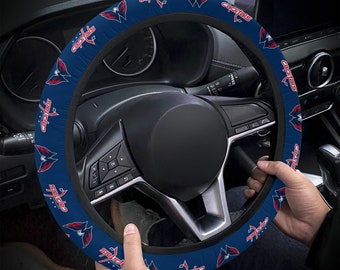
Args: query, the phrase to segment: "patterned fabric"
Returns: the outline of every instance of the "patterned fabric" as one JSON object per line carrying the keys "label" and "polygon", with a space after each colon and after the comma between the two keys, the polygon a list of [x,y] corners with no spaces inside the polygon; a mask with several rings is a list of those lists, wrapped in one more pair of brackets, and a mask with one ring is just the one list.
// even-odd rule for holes
{"label": "patterned fabric", "polygon": [[[75,92],[88,66],[111,39],[125,30],[146,20],[150,22],[157,23],[170,18],[179,18],[208,24],[221,29],[231,28],[229,35],[237,34],[243,36],[242,40],[246,40],[257,50],[261,52],[262,56],[271,66],[281,91],[284,102],[285,122],[284,150],[281,160],[295,167],[299,157],[301,134],[301,113],[296,86],[287,62],[283,57],[279,48],[268,33],[249,15],[225,1],[218,0],[123,0],[104,11],[85,25],[66,47],[58,59],[47,79],[41,99],[36,126],[36,162],[41,186],[51,210],[59,224],[77,246],[95,260],[112,269],[121,269],[124,262],[124,258],[122,245],[112,238],[97,225],[84,209],[71,183],[69,169],[67,165],[67,151],[65,131],[70,107]],[[268,195],[258,210],[248,221],[235,232],[218,242],[205,246],[199,250],[168,254],[154,254],[144,253],[145,262],[149,269],[214,269],[230,261],[243,251],[260,236],[274,217],[284,197],[283,183],[277,178]],[[40,121],[43,113],[45,121]],[[45,109],[49,103],[49,110]]]}

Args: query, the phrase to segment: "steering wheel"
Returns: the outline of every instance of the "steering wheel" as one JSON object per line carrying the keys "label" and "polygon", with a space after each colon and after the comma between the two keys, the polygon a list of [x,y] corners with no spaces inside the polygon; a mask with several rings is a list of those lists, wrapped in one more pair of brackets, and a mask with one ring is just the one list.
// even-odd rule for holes
{"label": "steering wheel", "polygon": [[[39,179],[50,209],[61,227],[77,246],[95,260],[112,269],[120,269],[124,263],[121,237],[95,212],[94,205],[131,188],[137,189],[156,201],[187,237],[194,240],[193,244],[177,247],[143,247],[143,255],[148,269],[215,269],[235,258],[258,238],[275,216],[284,199],[284,184],[278,179],[269,177],[254,203],[235,222],[231,221],[225,194],[225,182],[223,171],[228,160],[231,144],[264,128],[273,127],[276,139],[273,144],[270,158],[284,161],[294,168],[298,163],[301,135],[301,115],[296,86],[288,65],[279,48],[266,31],[249,15],[225,1],[201,0],[162,1],[158,0],[139,1],[123,0],[104,11],[84,26],[62,52],[48,78],[42,96],[36,124],[35,153]],[[209,25],[229,35],[243,50],[261,75],[262,87],[272,94],[269,99],[257,98],[234,98],[218,96],[196,96],[177,91],[158,91],[138,96],[127,102],[119,120],[110,123],[105,133],[101,134],[76,167],[73,145],[73,126],[80,95],[94,69],[112,47],[136,31],[157,24],[171,21],[189,21]],[[187,206],[187,202],[199,196],[207,213],[197,219]]]}

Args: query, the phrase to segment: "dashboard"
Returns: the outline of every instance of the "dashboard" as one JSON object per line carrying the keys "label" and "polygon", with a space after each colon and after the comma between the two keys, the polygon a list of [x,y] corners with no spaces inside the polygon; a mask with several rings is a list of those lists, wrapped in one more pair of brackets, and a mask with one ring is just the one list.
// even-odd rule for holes
{"label": "dashboard", "polygon": [[[113,1],[101,0],[37,0],[33,1],[7,0],[1,2],[0,19],[0,138],[13,135],[31,140],[40,96],[49,73],[60,53],[69,42],[73,41],[75,50],[79,49],[82,45],[74,35],[79,31],[87,38],[86,42],[94,41],[93,29],[86,22],[110,5]],[[234,71],[252,65],[234,41],[217,30],[207,26],[188,22],[170,22],[146,28],[128,37],[107,54],[96,68],[85,87],[81,100],[83,102],[100,95],[146,82],[150,85],[170,85],[187,88],[206,84]],[[303,119],[308,120],[337,106],[340,99],[340,41],[339,0],[328,1],[323,5],[308,1],[299,1],[298,5],[293,1],[249,0],[225,0],[244,9],[264,26],[280,46],[290,66],[296,82],[301,102]],[[3,148],[0,153],[0,199],[12,197],[23,192],[24,188],[23,180],[36,176],[30,149],[5,154]],[[318,19],[309,20],[308,15]]]}
{"label": "dashboard", "polygon": [[[151,83],[160,83],[190,86],[203,79],[212,57],[213,50],[211,33],[206,26],[190,23],[174,23],[165,23],[144,29],[127,38],[111,50],[102,60],[101,64],[97,66],[84,91],[84,95],[96,95],[105,92],[105,87],[115,85],[123,85],[147,81]],[[0,89],[3,96],[0,102],[1,106],[1,114],[8,116],[3,121],[12,131],[33,130],[36,111],[40,96],[48,75],[60,52],[70,41],[74,43],[72,48],[74,52],[82,46],[74,35],[81,29],[81,33],[88,38],[86,42],[94,42],[95,37],[90,26],[84,26],[89,20],[100,12],[106,5],[98,7],[85,7],[77,11],[72,10],[68,13],[51,16],[44,20],[16,30],[10,35],[2,39],[2,47],[0,81]],[[14,113],[13,105],[17,108]],[[194,35],[188,35],[191,31]],[[199,54],[203,57],[195,57]]]}
{"label": "dashboard", "polygon": [[285,1],[278,1],[260,0],[256,10],[256,16],[258,20],[268,31],[280,46],[282,51],[289,63],[298,88],[302,110],[302,116],[305,120],[322,113],[332,108],[334,99],[339,100],[340,60],[340,53],[339,49],[340,39],[339,33],[340,29],[340,6],[339,1],[333,0],[322,3],[315,1],[310,1],[304,0],[296,2],[291,0]]}

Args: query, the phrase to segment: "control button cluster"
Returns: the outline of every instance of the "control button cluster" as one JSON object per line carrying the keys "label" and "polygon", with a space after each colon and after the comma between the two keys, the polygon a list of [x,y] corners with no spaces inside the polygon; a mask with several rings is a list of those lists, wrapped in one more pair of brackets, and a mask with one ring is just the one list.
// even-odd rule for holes
{"label": "control button cluster", "polygon": [[266,124],[270,122],[271,121],[267,118],[266,118],[259,120],[246,125],[243,125],[239,127],[235,128],[235,133],[238,134],[245,132],[249,130],[254,129],[261,126]]}
{"label": "control button cluster", "polygon": [[127,174],[126,173],[133,169],[133,165],[128,156],[126,147],[123,142],[116,146],[108,152],[96,162],[90,166],[89,173],[89,188],[92,189],[99,188],[94,191],[95,197],[97,198],[107,193],[128,182],[133,179],[133,175],[131,173]]}
{"label": "control button cluster", "polygon": [[132,174],[128,174],[124,176],[119,178],[112,181],[106,185],[102,186],[100,189],[96,190],[94,194],[95,198],[97,198],[103,196],[103,195],[112,191],[128,182],[132,180],[133,178]]}

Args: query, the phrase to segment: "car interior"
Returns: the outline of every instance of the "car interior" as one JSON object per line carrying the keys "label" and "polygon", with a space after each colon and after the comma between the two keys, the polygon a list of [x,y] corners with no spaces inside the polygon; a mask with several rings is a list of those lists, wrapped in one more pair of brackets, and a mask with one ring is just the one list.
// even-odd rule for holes
{"label": "car interior", "polygon": [[[253,55],[227,34],[212,26],[179,19],[162,22],[128,34],[105,53],[91,71],[79,97],[73,123],[73,144],[74,162],[79,170],[79,182],[87,201],[111,229],[122,236],[123,225],[132,222],[138,223],[142,231],[142,240],[145,245],[153,247],[178,247],[196,245],[207,240],[203,234],[196,233],[175,216],[181,211],[175,207],[174,213],[166,209],[170,205],[142,183],[124,188],[127,182],[131,183],[140,176],[135,162],[143,167],[146,178],[168,178],[180,186],[181,191],[165,182],[151,182],[160,190],[183,201],[196,220],[203,220],[208,208],[200,187],[193,191],[172,178],[178,177],[171,166],[186,168],[185,162],[192,157],[183,154],[174,165],[166,160],[165,170],[153,172],[153,164],[148,158],[148,128],[122,127],[120,120],[130,118],[154,121],[152,114],[148,115],[149,102],[139,105],[144,96],[151,96],[163,109],[179,92],[189,97],[203,96],[212,101],[215,96],[241,100],[261,99],[253,109],[258,113],[259,108],[268,112],[273,109],[267,103],[273,99],[267,92],[261,68],[254,64]],[[51,121],[59,112],[50,99],[40,100],[45,84],[59,84],[71,79],[59,55],[70,42],[73,53],[95,42],[95,29],[86,23],[99,14],[110,15],[102,12],[119,1],[97,0],[37,0],[33,1],[5,0],[0,2],[0,259],[6,269],[32,269],[95,269],[93,259],[84,254],[64,233],[51,214],[49,206],[67,212],[67,206],[62,198],[68,191],[52,185],[47,189],[40,187],[38,173],[51,168],[57,160],[54,152],[35,144],[35,133],[38,128],[42,133],[51,126]],[[262,46],[278,46],[287,62],[287,76],[283,82],[297,91],[301,111],[289,114],[297,129],[302,128],[301,148],[292,152],[294,159],[285,162],[306,174],[319,190],[329,205],[333,204],[340,189],[340,8],[338,0],[319,2],[303,0],[299,1],[259,0],[219,0],[246,11],[247,17],[235,12],[235,21],[253,17],[270,34],[263,37]],[[253,201],[235,203],[232,195],[228,196],[228,191],[246,186],[247,180],[258,159],[264,156],[273,156],[273,145],[278,141],[276,127],[271,124],[275,113],[257,119],[252,110],[245,116],[254,126],[244,124],[239,111],[230,112],[238,122],[233,132],[247,135],[237,137],[230,147],[228,161],[223,167],[223,176],[228,205],[238,205],[230,214],[232,222],[239,220]],[[219,151],[220,145],[212,142],[195,120],[193,124],[203,135],[199,136],[205,151],[222,163],[224,157]],[[161,134],[162,141],[168,141],[155,155],[181,150],[173,148],[172,139],[178,143],[182,130],[173,129]],[[211,165],[199,160],[191,173],[198,179],[205,176],[205,171],[217,170]],[[129,144],[123,141],[111,149],[104,146],[122,130],[129,134]],[[142,4],[166,5],[168,1],[138,0]],[[200,150],[189,143],[181,147],[197,155]],[[46,157],[38,165],[35,157],[37,153]],[[193,5],[204,5],[205,1],[193,1],[187,0]],[[142,152],[131,157],[130,147]],[[156,93],[162,93],[167,99],[160,100]],[[199,112],[196,117],[210,117]],[[82,224],[82,230],[86,232],[86,225]]]}

